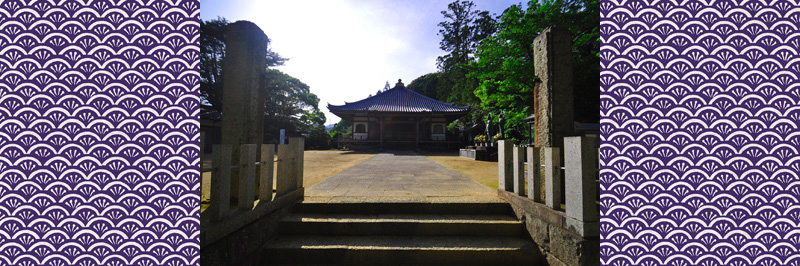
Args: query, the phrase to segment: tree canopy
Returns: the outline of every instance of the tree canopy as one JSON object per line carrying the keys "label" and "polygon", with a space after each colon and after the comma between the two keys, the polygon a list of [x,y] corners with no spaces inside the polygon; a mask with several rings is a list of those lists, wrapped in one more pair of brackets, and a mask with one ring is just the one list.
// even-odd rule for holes
{"label": "tree canopy", "polygon": [[[290,131],[304,131],[310,136],[306,141],[306,147],[328,149],[328,135],[324,128],[325,116],[318,108],[319,98],[311,92],[309,86],[298,79],[280,71],[268,68],[282,65],[288,60],[272,50],[268,47],[266,65],[264,66],[266,81],[265,114],[265,141],[273,143],[278,142],[280,129],[286,129]],[[201,97],[214,109],[221,112],[223,103],[222,98],[222,68],[225,57],[225,29],[230,22],[223,18],[219,18],[201,22],[200,46],[201,50],[200,63],[201,85]]]}
{"label": "tree canopy", "polygon": [[535,81],[532,41],[547,27],[558,26],[568,29],[572,33],[573,79],[576,121],[597,123],[599,119],[599,8],[597,0],[546,0],[542,1],[529,1],[526,6],[513,5],[505,10],[498,20],[492,19],[487,12],[473,11],[474,5],[469,1],[455,1],[443,12],[444,21],[439,23],[442,40],[439,47],[448,54],[437,59],[438,72],[424,75],[412,81],[409,88],[429,97],[461,105],[470,105],[474,110],[470,116],[461,120],[462,126],[473,123],[483,125],[483,117],[490,112],[497,113],[505,111],[505,134],[523,136],[528,134],[527,125],[522,119],[534,113],[533,106],[534,96],[532,91]]}
{"label": "tree canopy", "polygon": [[[230,22],[224,18],[219,17],[216,19],[201,21],[200,30],[200,71],[201,81],[200,87],[201,97],[210,104],[212,108],[218,111],[222,111],[222,71],[223,61],[225,57],[225,44],[226,36],[225,29]],[[283,65],[288,59],[282,57],[268,46],[266,68]]]}
{"label": "tree canopy", "polygon": [[441,28],[438,34],[442,36],[440,43],[440,48],[448,53],[437,58],[437,65],[440,70],[445,71],[449,71],[468,63],[472,60],[476,48],[480,41],[493,33],[495,28],[494,25],[496,21],[487,11],[473,10],[475,6],[473,2],[469,1],[455,1],[447,5],[447,10],[441,12],[445,19],[437,25]]}
{"label": "tree canopy", "polygon": [[467,76],[468,72],[467,65],[475,59],[474,55],[479,44],[483,39],[494,33],[496,21],[491,13],[475,9],[475,4],[471,1],[454,1],[448,5],[446,10],[440,12],[445,20],[437,24],[440,28],[439,35],[443,38],[440,42],[440,48],[447,53],[437,58],[437,65],[439,72],[425,75],[416,79],[409,84],[408,88],[422,94],[440,101],[471,107],[475,111],[455,122],[448,128],[462,128],[473,123],[479,123],[485,114],[480,107],[480,101],[473,92],[478,84],[476,79]]}
{"label": "tree canopy", "polygon": [[533,1],[529,2],[525,10],[515,4],[507,9],[500,19],[497,33],[485,39],[478,48],[477,60],[470,64],[470,76],[479,80],[479,86],[474,92],[481,100],[481,106],[488,111],[506,111],[507,128],[518,128],[524,125],[522,119],[532,114],[534,100],[533,89],[535,82],[532,41],[547,27],[556,26],[567,28],[572,33],[573,79],[576,121],[595,122],[599,119],[599,59],[597,55],[599,48],[599,14],[596,0],[579,0],[573,1],[550,0],[541,2]]}

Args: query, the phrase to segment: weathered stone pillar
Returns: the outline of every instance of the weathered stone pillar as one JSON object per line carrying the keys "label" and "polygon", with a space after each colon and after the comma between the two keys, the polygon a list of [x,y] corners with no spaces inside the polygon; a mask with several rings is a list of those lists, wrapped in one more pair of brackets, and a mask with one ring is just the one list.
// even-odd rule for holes
{"label": "weathered stone pillar", "polygon": [[597,205],[597,188],[596,173],[598,157],[597,156],[598,150],[596,146],[594,137],[568,137],[564,139],[565,151],[565,176],[566,196],[565,200],[566,210],[566,215],[570,218],[577,220],[576,222],[568,218],[567,223],[569,227],[574,227],[576,231],[580,232],[582,236],[596,236],[599,232],[593,223],[599,222],[599,213]]}
{"label": "weathered stone pillar", "polygon": [[292,191],[296,188],[297,182],[295,174],[297,170],[293,160],[299,155],[295,152],[297,143],[293,138],[289,138],[288,144],[278,145],[277,150],[278,164],[277,162],[276,184],[276,197],[280,196]]}
{"label": "weathered stone pillar", "polygon": [[[226,56],[223,63],[222,128],[221,144],[228,144],[232,146],[232,160],[234,164],[240,164],[240,144],[263,144],[264,110],[264,103],[266,91],[266,56],[268,40],[263,31],[250,21],[238,21],[227,26],[226,31]],[[239,193],[239,169],[234,168],[231,177],[231,196],[236,197]]]}
{"label": "weathered stone pillar", "polygon": [[[238,170],[239,178],[239,186],[237,199],[249,199],[254,198],[255,190],[255,185],[257,181],[255,177],[256,171],[255,172],[256,167],[255,162],[258,155],[256,150],[258,145],[256,144],[245,144],[240,146],[240,161],[245,164]],[[251,210],[255,202],[251,200],[239,200],[237,205],[239,211],[247,211]]]}
{"label": "weathered stone pillar", "polygon": [[262,144],[260,150],[261,156],[261,160],[263,163],[259,168],[259,182],[261,185],[259,189],[259,196],[260,202],[268,202],[272,200],[273,192],[273,185],[275,148],[275,144]]}
{"label": "weathered stone pillar", "polygon": [[514,182],[513,177],[512,151],[513,147],[513,141],[509,140],[499,140],[498,143],[498,188],[507,191],[513,191]]}
{"label": "weathered stone pillar", "polygon": [[297,137],[295,138],[290,138],[290,141],[296,141],[296,152],[298,153],[295,161],[296,173],[297,184],[295,188],[304,188],[304,177],[303,173],[304,169],[304,149],[305,137]]}
{"label": "weathered stone pillar", "polygon": [[535,201],[543,201],[543,198],[539,194],[542,189],[542,183],[540,179],[540,172],[542,168],[540,165],[540,153],[539,148],[535,147],[528,147],[527,150],[528,165],[527,178],[528,182],[527,189],[528,198]]}
{"label": "weathered stone pillar", "polygon": [[547,206],[556,209],[560,209],[561,200],[561,185],[562,181],[560,171],[560,149],[558,148],[547,147],[542,150],[544,150],[545,172],[544,177],[545,181],[544,189],[545,187],[545,202]]}
{"label": "weathered stone pillar", "polygon": [[[534,57],[534,70],[538,80],[534,89],[536,118],[535,146],[543,148],[548,147],[563,147],[563,137],[574,135],[574,116],[572,70],[571,37],[568,30],[558,27],[551,27],[546,29],[533,41]],[[544,149],[540,149],[540,155],[541,161],[545,159]],[[544,176],[544,170],[540,173]],[[538,193],[544,193],[543,189]]]}
{"label": "weathered stone pillar", "polygon": [[203,172],[204,166],[203,162],[205,151],[204,146],[206,142],[205,141],[205,132],[200,131],[200,136],[200,165],[200,190],[201,200],[203,200],[202,195],[203,191]]}
{"label": "weathered stone pillar", "polygon": [[525,193],[525,177],[524,173],[525,151],[525,147],[519,147],[515,145],[513,148],[513,184],[514,182],[513,191],[514,193],[523,197]]}
{"label": "weathered stone pillar", "polygon": [[231,171],[231,155],[232,145],[213,145],[213,154],[212,165],[215,170],[212,173],[210,185],[210,194],[211,205],[208,207],[211,212],[211,221],[219,221],[226,217],[230,211]]}

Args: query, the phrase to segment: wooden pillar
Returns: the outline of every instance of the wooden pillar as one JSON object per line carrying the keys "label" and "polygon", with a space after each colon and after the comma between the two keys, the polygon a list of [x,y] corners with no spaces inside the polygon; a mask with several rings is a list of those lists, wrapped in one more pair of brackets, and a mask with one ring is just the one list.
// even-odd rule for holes
{"label": "wooden pillar", "polygon": [[383,117],[379,117],[380,138],[380,149],[383,149],[384,145],[384,121]]}
{"label": "wooden pillar", "polygon": [[419,150],[419,132],[420,128],[419,123],[419,118],[415,118],[415,138],[415,149],[418,150]]}

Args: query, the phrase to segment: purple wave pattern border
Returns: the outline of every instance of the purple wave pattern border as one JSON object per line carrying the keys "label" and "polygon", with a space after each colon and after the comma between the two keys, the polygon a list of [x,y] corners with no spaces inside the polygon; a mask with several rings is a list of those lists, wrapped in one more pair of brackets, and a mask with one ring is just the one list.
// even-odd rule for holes
{"label": "purple wave pattern border", "polygon": [[199,1],[14,1],[0,1],[0,265],[142,265],[197,265],[199,261],[199,122],[198,73]]}
{"label": "purple wave pattern border", "polygon": [[792,1],[628,1],[601,1],[601,149],[601,261],[603,265],[625,266],[630,265],[800,265],[800,154],[800,81],[800,6]]}

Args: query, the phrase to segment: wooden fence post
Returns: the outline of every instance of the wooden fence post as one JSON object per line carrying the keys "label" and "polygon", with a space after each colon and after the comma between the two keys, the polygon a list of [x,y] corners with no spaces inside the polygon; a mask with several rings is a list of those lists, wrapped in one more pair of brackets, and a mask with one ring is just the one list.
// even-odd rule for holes
{"label": "wooden fence post", "polygon": [[211,193],[210,198],[211,204],[210,208],[212,221],[217,221],[221,220],[227,216],[230,208],[231,166],[231,157],[232,149],[231,145],[214,145],[212,154],[213,158],[212,165],[214,169],[212,173],[211,184]]}
{"label": "wooden fence post", "polygon": [[547,206],[556,209],[560,209],[561,187],[561,181],[560,166],[561,162],[560,153],[560,149],[556,147],[545,147],[545,202]]}
{"label": "wooden fence post", "polygon": [[273,186],[274,156],[275,153],[274,148],[275,144],[262,144],[260,150],[262,163],[260,166],[259,177],[260,181],[260,185],[259,198],[260,202],[269,202],[272,200]]}

